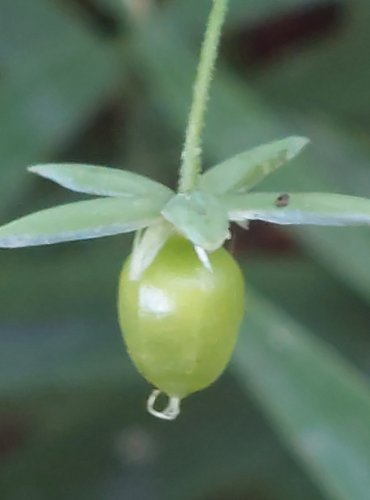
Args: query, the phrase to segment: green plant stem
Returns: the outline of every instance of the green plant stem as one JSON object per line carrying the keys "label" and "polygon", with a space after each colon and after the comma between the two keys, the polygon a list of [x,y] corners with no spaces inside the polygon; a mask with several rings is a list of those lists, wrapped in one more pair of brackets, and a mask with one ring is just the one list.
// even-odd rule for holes
{"label": "green plant stem", "polygon": [[184,149],[182,155],[182,163],[180,171],[179,192],[190,192],[196,185],[197,179],[201,171],[201,163],[202,145],[201,136],[204,123],[204,117],[206,109],[212,75],[217,56],[221,32],[227,9],[228,0],[213,0],[213,6],[209,18],[201,51],[200,59],[193,91],[193,99],[186,134]]}

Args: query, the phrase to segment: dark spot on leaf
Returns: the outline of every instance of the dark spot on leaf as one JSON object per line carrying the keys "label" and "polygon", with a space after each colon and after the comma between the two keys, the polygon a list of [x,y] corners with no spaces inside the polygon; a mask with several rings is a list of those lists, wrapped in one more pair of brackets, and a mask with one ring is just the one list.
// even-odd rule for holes
{"label": "dark spot on leaf", "polygon": [[285,193],[282,193],[277,197],[275,201],[275,205],[278,207],[285,207],[289,204],[290,198],[289,194]]}

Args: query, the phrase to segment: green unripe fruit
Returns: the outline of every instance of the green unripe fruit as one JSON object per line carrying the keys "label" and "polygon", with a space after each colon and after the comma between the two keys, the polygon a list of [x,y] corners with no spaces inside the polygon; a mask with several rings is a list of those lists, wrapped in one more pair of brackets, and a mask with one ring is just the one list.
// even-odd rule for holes
{"label": "green unripe fruit", "polygon": [[174,236],[168,240],[151,265],[146,269],[138,280],[132,280],[129,276],[130,258],[124,264],[119,283],[118,307],[120,324],[129,354],[137,368],[148,381],[172,399],[179,401],[186,396],[209,385],[220,376],[231,357],[244,311],[244,280],[239,267],[231,255],[222,248],[209,255],[212,272],[204,267],[197,256],[191,243],[182,237]]}

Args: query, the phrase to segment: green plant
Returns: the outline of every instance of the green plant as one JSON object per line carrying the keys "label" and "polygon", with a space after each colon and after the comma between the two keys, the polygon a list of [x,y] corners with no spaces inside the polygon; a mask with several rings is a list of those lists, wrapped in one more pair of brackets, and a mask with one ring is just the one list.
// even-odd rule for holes
{"label": "green plant", "polygon": [[[359,197],[321,193],[249,193],[265,176],[274,171],[298,154],[309,141],[300,137],[292,137],[261,146],[233,157],[201,174],[201,136],[211,76],[216,58],[222,22],[225,17],[227,0],[214,0],[213,6],[201,56],[180,171],[179,189],[177,193],[150,179],[130,172],[88,165],[65,165],[49,164],[30,167],[31,172],[52,180],[72,190],[102,197],[42,211],[22,218],[3,226],[0,230],[0,247],[20,247],[99,237],[133,231],[138,231],[129,266],[127,281],[133,288],[146,279],[146,274],[156,265],[174,233],[179,233],[191,243],[205,272],[217,274],[211,253],[218,251],[228,237],[230,220],[244,226],[247,221],[257,219],[280,224],[353,225],[370,223],[370,201]],[[183,394],[168,394],[179,399]],[[168,417],[165,409],[160,415]],[[189,342],[193,341],[189,330]]]}

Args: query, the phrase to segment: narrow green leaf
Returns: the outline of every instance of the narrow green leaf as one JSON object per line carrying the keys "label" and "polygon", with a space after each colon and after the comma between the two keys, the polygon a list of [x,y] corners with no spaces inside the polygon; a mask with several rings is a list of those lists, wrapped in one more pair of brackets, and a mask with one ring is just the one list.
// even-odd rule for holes
{"label": "narrow green leaf", "polygon": [[217,194],[221,194],[229,192],[245,192],[251,189],[268,175],[283,165],[298,154],[309,141],[305,138],[292,136],[285,139],[262,145],[237,155],[215,166],[204,173],[201,178],[200,183],[201,187],[207,191]]}
{"label": "narrow green leaf", "polygon": [[325,193],[257,193],[242,195],[228,195],[223,198],[223,202],[228,212],[230,219],[234,221],[249,220],[260,220],[280,224],[294,224],[298,225],[309,224],[328,226],[359,225],[365,225],[370,224],[370,199],[346,195]]}
{"label": "narrow green leaf", "polygon": [[249,312],[244,323],[245,335],[241,335],[234,357],[236,370],[240,380],[255,396],[275,427],[280,433],[327,496],[334,500],[368,500],[370,488],[370,435],[369,431],[370,413],[370,386],[354,368],[326,344],[312,335],[282,311],[253,293],[249,295]]}
{"label": "narrow green leaf", "polygon": [[197,191],[188,194],[179,194],[175,196],[169,201],[161,212],[165,219],[172,223],[176,228],[196,246],[200,247],[208,251],[213,251],[220,247],[229,235],[228,225],[229,225],[226,211],[217,199],[213,195]]}
{"label": "narrow green leaf", "polygon": [[159,219],[161,206],[156,200],[141,198],[130,199],[118,198],[104,198],[77,202],[40,211],[21,218],[0,227],[0,247],[11,248],[57,243],[65,241],[80,240],[124,233],[143,228]]}
{"label": "narrow green leaf", "polygon": [[31,172],[53,181],[71,190],[84,193],[103,196],[142,196],[161,197],[166,201],[173,195],[172,191],[164,185],[144,176],[128,171],[112,168],[82,164],[45,164],[32,166],[27,169]]}

